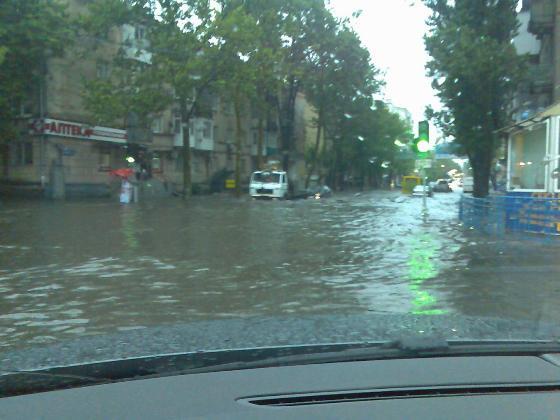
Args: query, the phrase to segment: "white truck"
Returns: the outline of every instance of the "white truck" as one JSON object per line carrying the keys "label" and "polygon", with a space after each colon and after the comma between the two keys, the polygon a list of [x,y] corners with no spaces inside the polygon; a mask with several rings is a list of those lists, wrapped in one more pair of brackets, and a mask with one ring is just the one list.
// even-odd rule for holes
{"label": "white truck", "polygon": [[463,182],[463,192],[466,193],[473,193],[474,181],[473,177],[464,177]]}
{"label": "white truck", "polygon": [[269,171],[263,170],[265,171],[256,171],[252,173],[249,190],[250,194],[253,198],[287,199],[288,194],[288,183],[287,172],[274,170]]}

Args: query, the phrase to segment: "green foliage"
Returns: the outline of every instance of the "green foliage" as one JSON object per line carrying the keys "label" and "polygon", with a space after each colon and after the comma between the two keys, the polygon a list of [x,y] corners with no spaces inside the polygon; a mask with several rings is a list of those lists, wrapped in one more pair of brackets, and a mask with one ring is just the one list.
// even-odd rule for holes
{"label": "green foliage", "polygon": [[[74,28],[66,13],[66,8],[61,2],[55,1],[29,0],[1,0],[0,5],[0,141],[5,141],[18,134],[14,122],[15,112],[19,105],[28,101],[37,102],[37,98],[30,96],[37,94],[39,82],[45,71],[45,63],[48,58],[60,56],[73,38]],[[67,22],[63,26],[60,22]]]}
{"label": "green foliage", "polygon": [[469,156],[474,172],[474,196],[485,196],[488,192],[488,180],[491,162],[497,145],[495,131],[507,123],[507,104],[524,70],[524,58],[517,55],[511,41],[516,33],[518,24],[516,12],[517,0],[486,0],[482,1],[462,0],[425,0],[425,4],[434,12],[428,21],[431,30],[425,38],[425,43],[431,59],[427,66],[429,75],[433,78],[433,84],[444,107],[443,111],[428,110],[428,116],[434,118],[446,135],[454,136],[463,151]]}
{"label": "green foliage", "polygon": [[429,181],[436,181],[439,179],[445,179],[449,178],[448,172],[454,169],[460,172],[462,169],[460,165],[450,159],[437,159],[434,163],[430,169],[426,169],[426,175]]}

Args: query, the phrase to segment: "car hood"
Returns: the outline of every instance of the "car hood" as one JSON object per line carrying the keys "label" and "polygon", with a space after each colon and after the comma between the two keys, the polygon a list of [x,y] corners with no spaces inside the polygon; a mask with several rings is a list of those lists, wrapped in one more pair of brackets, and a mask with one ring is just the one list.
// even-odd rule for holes
{"label": "car hood", "polygon": [[64,341],[48,346],[13,350],[0,353],[0,371],[5,372],[37,369],[123,359],[181,353],[270,347],[362,343],[400,339],[415,335],[423,335],[451,340],[554,340],[560,337],[560,326],[543,322],[441,315],[387,315],[370,314],[366,315],[332,315],[297,317],[253,318],[193,322],[188,324],[153,327]]}

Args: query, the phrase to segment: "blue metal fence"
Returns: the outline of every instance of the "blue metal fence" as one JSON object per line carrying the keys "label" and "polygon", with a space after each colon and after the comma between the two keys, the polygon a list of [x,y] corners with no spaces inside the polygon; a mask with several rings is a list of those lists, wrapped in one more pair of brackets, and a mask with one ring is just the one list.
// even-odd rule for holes
{"label": "blue metal fence", "polygon": [[538,193],[521,194],[491,196],[484,198],[475,198],[469,195],[463,195],[460,202],[460,219],[464,225],[488,233],[501,235],[510,232],[530,233],[551,236],[560,235],[560,198],[558,194]]}

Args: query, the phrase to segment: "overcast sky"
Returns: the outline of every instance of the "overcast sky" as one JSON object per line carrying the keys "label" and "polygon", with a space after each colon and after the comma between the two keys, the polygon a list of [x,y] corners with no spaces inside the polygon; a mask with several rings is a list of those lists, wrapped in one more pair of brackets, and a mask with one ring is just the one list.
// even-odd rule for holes
{"label": "overcast sky", "polygon": [[352,26],[359,35],[363,43],[370,51],[374,64],[385,73],[386,86],[383,91],[384,99],[390,101],[395,105],[408,108],[412,114],[415,121],[423,120],[424,110],[427,105],[439,107],[437,98],[431,87],[431,82],[425,75],[425,66],[428,56],[424,49],[423,36],[426,31],[425,19],[429,16],[429,11],[419,1],[407,0],[331,0],[331,7],[335,15],[341,17],[350,17],[354,11],[359,10],[363,11],[360,17],[352,20]]}

